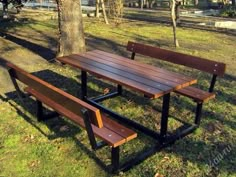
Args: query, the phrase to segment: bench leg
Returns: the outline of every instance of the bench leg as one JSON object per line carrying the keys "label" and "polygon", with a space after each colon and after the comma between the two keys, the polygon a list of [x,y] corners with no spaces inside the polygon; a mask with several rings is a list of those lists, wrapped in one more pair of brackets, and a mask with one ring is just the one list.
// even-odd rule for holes
{"label": "bench leg", "polygon": [[37,110],[36,114],[37,118],[38,121],[42,121],[43,119],[43,109],[42,102],[38,100],[36,101],[37,103]]}
{"label": "bench leg", "polygon": [[120,96],[122,94],[122,90],[123,90],[121,85],[117,85],[117,91]]}
{"label": "bench leg", "polygon": [[17,96],[21,99],[25,97],[25,95],[21,90],[19,87],[19,86],[15,78],[14,77],[14,72],[10,69],[9,68],[8,72],[10,76],[10,78],[16,90]]}
{"label": "bench leg", "polygon": [[201,117],[202,113],[202,109],[203,103],[197,103],[197,105],[195,119],[194,123],[197,125],[200,125]]}
{"label": "bench leg", "polygon": [[119,169],[119,146],[117,147],[112,147],[111,152],[112,160],[111,158],[112,171],[113,173],[118,171]]}
{"label": "bench leg", "polygon": [[85,71],[81,71],[81,94],[82,100],[86,100],[87,96],[87,72]]}
{"label": "bench leg", "polygon": [[41,101],[37,100],[36,102],[37,104],[37,110],[36,114],[37,118],[38,121],[42,121],[57,117],[60,115],[56,112],[51,112],[45,115],[43,112],[43,106]]}
{"label": "bench leg", "polygon": [[97,145],[94,133],[93,134],[93,130],[90,122],[90,118],[88,112],[88,110],[84,108],[82,109],[81,110],[81,111],[83,115],[82,117],[83,117],[84,122],[88,137],[89,137],[90,144],[93,150],[96,150],[97,149]]}
{"label": "bench leg", "polygon": [[166,137],[168,125],[169,108],[170,97],[170,93],[169,93],[163,96],[162,112],[161,119],[161,126],[160,133],[161,139],[161,143],[164,143]]}

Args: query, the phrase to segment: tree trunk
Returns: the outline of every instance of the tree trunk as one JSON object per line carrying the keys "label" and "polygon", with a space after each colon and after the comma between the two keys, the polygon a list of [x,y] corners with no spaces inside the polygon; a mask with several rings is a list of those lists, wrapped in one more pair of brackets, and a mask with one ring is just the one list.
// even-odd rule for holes
{"label": "tree trunk", "polygon": [[120,23],[123,17],[123,0],[111,0],[109,6],[110,4],[109,8],[110,10],[110,14],[114,19],[116,23]]}
{"label": "tree trunk", "polygon": [[99,10],[100,4],[100,0],[96,0],[96,10],[95,15],[98,19],[99,17]]}
{"label": "tree trunk", "polygon": [[140,9],[143,10],[143,8],[144,2],[143,1],[145,0],[140,0]]}
{"label": "tree trunk", "polygon": [[199,2],[198,0],[194,0],[194,5],[197,6]]}
{"label": "tree trunk", "polygon": [[59,31],[59,35],[58,56],[63,56],[68,55],[74,53],[81,53],[85,51],[85,43],[83,25],[82,14],[81,5],[81,1],[79,0],[57,0],[58,6],[58,13]]}
{"label": "tree trunk", "polygon": [[171,14],[173,29],[174,41],[175,47],[179,47],[179,45],[176,34],[176,1],[174,0],[172,0],[171,10]]}
{"label": "tree trunk", "polygon": [[103,13],[104,20],[106,24],[109,24],[108,21],[107,17],[106,12],[104,1],[105,0],[100,0],[101,2],[102,9]]}

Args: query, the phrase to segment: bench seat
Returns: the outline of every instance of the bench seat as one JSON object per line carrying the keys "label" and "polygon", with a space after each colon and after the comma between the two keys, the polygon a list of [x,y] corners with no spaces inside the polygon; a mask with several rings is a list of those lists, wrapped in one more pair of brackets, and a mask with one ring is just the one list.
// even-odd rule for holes
{"label": "bench seat", "polygon": [[[92,124],[92,128],[95,135],[104,141],[109,145],[113,147],[117,147],[128,141],[133,139],[137,137],[137,133],[129,129],[122,125],[107,117],[106,115],[102,114],[103,127],[102,128],[98,128],[98,127]],[[33,89],[29,87],[28,87],[24,89],[27,92],[38,100],[42,102],[53,109],[61,115],[62,115],[68,118],[82,127],[85,128],[85,124],[84,123],[83,118],[82,118],[64,107],[56,102],[40,93]]]}
{"label": "bench seat", "polygon": [[193,99],[197,104],[194,123],[197,125],[200,125],[201,116],[202,112],[202,107],[203,103],[213,98],[215,98],[215,94],[213,92],[215,85],[217,76],[223,76],[225,72],[227,66],[223,63],[203,58],[186,54],[180,53],[173,51],[153,46],[138,43],[134,42],[128,41],[127,48],[128,51],[132,52],[131,59],[134,59],[136,54],[139,54],[167,62],[173,63],[174,64],[188,67],[194,69],[199,70],[202,72],[208,73],[212,75],[212,77],[208,91],[205,91],[198,88],[189,86],[176,91],[174,92]]}
{"label": "bench seat", "polygon": [[177,93],[188,97],[191,98],[195,101],[199,103],[202,103],[214,98],[215,98],[215,93],[209,92],[193,87],[189,86],[190,87],[186,87],[175,91]]}
{"label": "bench seat", "polygon": [[[27,87],[23,90],[36,99],[37,109],[36,113],[38,121],[42,121],[60,115],[65,117],[86,130],[90,144],[93,150],[96,150],[106,145],[109,145],[111,150],[111,161],[110,170],[113,172],[117,172],[121,168],[127,164],[120,165],[120,153],[119,146],[137,137],[137,133],[130,129],[116,122],[112,119],[101,113],[99,109],[72,95],[35,76],[18,67],[10,62],[6,62],[6,67],[7,69],[18,96],[22,99],[24,98],[25,94],[20,88],[17,81],[19,81]],[[43,107],[46,105],[54,110],[55,112],[50,113],[45,115]],[[103,140],[98,142],[97,139]]]}

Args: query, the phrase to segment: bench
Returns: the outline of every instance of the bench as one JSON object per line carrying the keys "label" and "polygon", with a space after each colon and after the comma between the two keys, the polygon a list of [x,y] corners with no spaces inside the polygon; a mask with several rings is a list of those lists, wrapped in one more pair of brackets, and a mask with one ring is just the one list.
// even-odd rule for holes
{"label": "bench", "polygon": [[157,47],[146,45],[129,41],[127,45],[127,50],[131,52],[132,52],[131,59],[134,59],[136,53],[139,54],[153,58],[165,61],[176,64],[185,66],[205,72],[212,74],[212,78],[209,87],[208,91],[205,91],[201,89],[194,87],[191,86],[180,89],[175,91],[177,93],[188,97],[194,100],[197,104],[194,123],[199,126],[201,119],[202,107],[204,102],[206,102],[211,99],[215,98],[215,93],[213,93],[214,88],[217,76],[223,76],[225,72],[226,66],[224,63],[214,61],[198,57],[180,53],[164,49]]}
{"label": "bench", "polygon": [[[17,80],[23,83],[27,86],[24,90],[30,95],[36,98],[37,102],[37,117],[39,121],[45,120],[46,115],[43,115],[42,103],[46,105],[54,110],[59,114],[67,118],[75,123],[81,127],[86,129],[92,149],[96,150],[108,144],[111,148],[111,168],[113,172],[118,170],[120,166],[119,163],[119,146],[137,137],[137,133],[130,129],[109,118],[105,115],[100,112],[100,110],[77,98],[50,84],[27,72],[13,64],[7,61],[6,65],[12,81],[15,87],[18,94],[23,94],[18,85]],[[101,142],[97,142],[95,136],[102,140]]]}

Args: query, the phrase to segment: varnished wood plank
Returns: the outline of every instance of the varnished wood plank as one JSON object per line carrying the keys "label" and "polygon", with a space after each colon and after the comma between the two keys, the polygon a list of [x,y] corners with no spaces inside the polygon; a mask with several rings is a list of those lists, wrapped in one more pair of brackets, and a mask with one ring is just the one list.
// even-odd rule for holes
{"label": "varnished wood plank", "polygon": [[193,99],[197,101],[198,102],[204,102],[209,100],[210,99],[215,98],[215,94],[213,93],[212,93],[205,91],[202,90],[194,87],[188,87],[178,90],[174,91],[179,94],[184,95]]}
{"label": "varnished wood plank", "polygon": [[177,77],[179,76],[172,75],[168,75],[168,71],[167,73],[163,72],[153,72],[137,66],[126,63],[123,61],[112,60],[110,61],[105,59],[108,58],[103,56],[105,55],[96,54],[96,53],[92,55],[89,53],[88,55],[87,53],[84,55],[71,55],[70,57],[77,59],[81,58],[79,57],[84,57],[95,62],[99,62],[111,67],[114,67],[124,71],[124,74],[129,73],[129,74],[133,74],[139,77],[145,78],[149,80],[154,81],[155,85],[159,84],[169,86],[167,87],[172,87],[176,89],[179,89],[183,87],[187,86],[191,84],[196,83],[196,79],[189,78],[185,76]]}
{"label": "varnished wood plank", "polygon": [[102,69],[113,74],[115,74],[133,81],[134,82],[140,83],[147,86],[159,89],[159,90],[166,91],[172,90],[172,87],[169,86],[155,80],[156,81],[151,80],[149,76],[145,77],[140,75],[142,75],[143,74],[136,72],[131,72],[123,67],[119,67],[121,66],[117,64],[112,65],[108,65],[105,63],[98,62],[97,60],[92,60],[89,58],[83,57],[76,55],[72,55],[68,58],[74,59],[87,64],[91,66],[93,66],[97,68]]}
{"label": "varnished wood plank", "polygon": [[188,81],[190,78],[185,76],[181,74],[172,72],[149,64],[141,63],[137,61],[133,60],[120,56],[102,51],[98,50],[94,50],[85,53],[84,56],[90,55],[99,56],[100,54],[100,58],[104,59],[105,60],[119,63],[121,65],[126,65],[132,68],[139,69],[139,70],[148,71],[150,75],[156,76],[157,75],[163,74],[167,76],[174,77],[177,79],[182,80]]}
{"label": "varnished wood plank", "polygon": [[173,63],[182,65],[197,69],[203,71],[221,76],[225,74],[226,65],[223,63],[210,60],[190,55],[179,53],[172,51],[151,46],[137,43],[128,41],[127,50],[140,54],[154,58],[156,58]]}
{"label": "varnished wood plank", "polygon": [[125,126],[122,125],[108,117],[104,114],[103,113],[102,117],[104,125],[104,127],[105,127],[115,132],[126,139],[126,141],[128,141],[135,138],[136,136],[137,138],[137,133],[130,129],[125,127]]}
{"label": "varnished wood plank", "polygon": [[60,57],[56,59],[63,63],[67,64],[76,68],[80,68],[81,70],[85,71],[102,78],[109,80],[118,84],[126,86],[142,93],[150,97],[156,98],[161,96],[167,92],[155,88],[144,85],[129,79],[123,77],[104,70],[102,69],[100,69],[90,65],[68,57]]}

